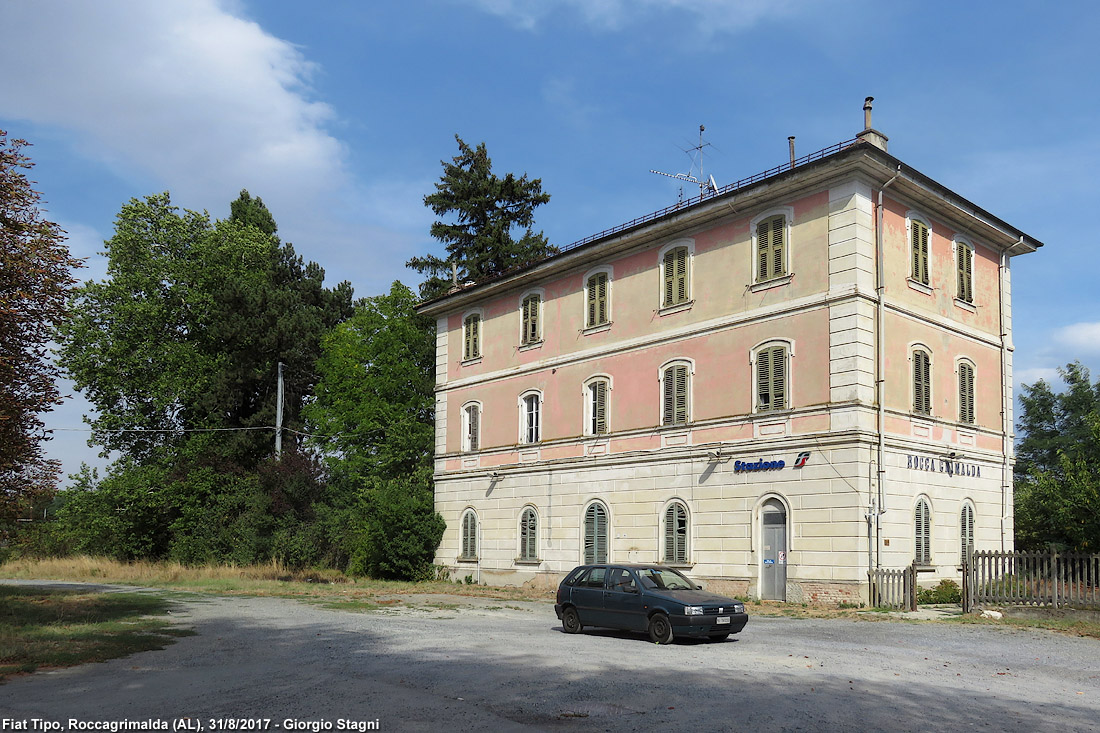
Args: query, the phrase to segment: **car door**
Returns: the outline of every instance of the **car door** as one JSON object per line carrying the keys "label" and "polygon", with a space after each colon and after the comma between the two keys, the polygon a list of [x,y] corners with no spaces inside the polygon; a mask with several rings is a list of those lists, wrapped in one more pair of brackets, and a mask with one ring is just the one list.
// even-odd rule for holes
{"label": "car door", "polygon": [[607,626],[607,621],[604,608],[604,592],[607,567],[596,566],[592,568],[573,585],[572,596],[573,602],[577,609],[582,624],[589,626]]}
{"label": "car door", "polygon": [[607,577],[604,599],[605,616],[610,627],[628,630],[640,631],[646,628],[646,616],[641,596],[639,583],[632,570],[625,568],[610,568]]}

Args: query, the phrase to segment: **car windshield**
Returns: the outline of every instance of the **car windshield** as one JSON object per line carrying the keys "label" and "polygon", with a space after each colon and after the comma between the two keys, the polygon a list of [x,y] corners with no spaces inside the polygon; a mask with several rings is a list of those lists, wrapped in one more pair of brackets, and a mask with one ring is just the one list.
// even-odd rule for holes
{"label": "car windshield", "polygon": [[695,585],[688,579],[677,571],[665,568],[645,568],[638,571],[641,583],[647,589],[670,590],[685,590],[694,589]]}

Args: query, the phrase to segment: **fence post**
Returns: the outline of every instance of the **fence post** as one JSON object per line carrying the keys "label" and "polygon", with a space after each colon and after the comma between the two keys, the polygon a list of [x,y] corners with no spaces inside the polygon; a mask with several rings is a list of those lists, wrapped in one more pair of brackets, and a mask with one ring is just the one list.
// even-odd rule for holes
{"label": "fence post", "polygon": [[909,587],[910,591],[909,604],[909,611],[917,611],[917,565],[915,560],[909,567]]}
{"label": "fence post", "polygon": [[1051,572],[1052,606],[1056,610],[1059,606],[1059,578],[1058,555],[1057,551],[1052,549]]}
{"label": "fence post", "polygon": [[963,614],[969,613],[970,608],[969,593],[970,551],[963,556],[962,571],[961,605]]}

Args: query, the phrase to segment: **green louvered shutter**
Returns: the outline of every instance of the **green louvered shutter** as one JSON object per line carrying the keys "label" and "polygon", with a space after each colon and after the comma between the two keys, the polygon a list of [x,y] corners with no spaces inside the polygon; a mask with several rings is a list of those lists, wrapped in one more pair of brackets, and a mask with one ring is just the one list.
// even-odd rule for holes
{"label": "green louvered shutter", "polygon": [[598,285],[597,289],[598,305],[597,313],[598,323],[603,324],[608,322],[608,276],[604,273],[598,274]]}
{"label": "green louvered shutter", "polygon": [[772,361],[770,357],[770,348],[757,353],[757,384],[758,396],[757,407],[758,411],[767,411],[773,409],[773,403],[772,388],[773,380]]}
{"label": "green louvered shutter", "polygon": [[480,356],[479,349],[479,344],[480,316],[476,314],[472,314],[466,318],[465,327],[464,359],[472,359]]}
{"label": "green louvered shutter", "polygon": [[662,383],[662,424],[668,425],[674,423],[675,411],[675,367],[668,367],[664,373]]}
{"label": "green louvered shutter", "polygon": [[915,540],[915,560],[918,565],[931,565],[931,551],[930,547],[931,533],[931,520],[929,507],[925,499],[921,498],[917,503],[914,520]]}
{"label": "green louvered shutter", "polygon": [[969,561],[973,552],[974,546],[974,510],[972,506],[968,504],[964,504],[960,518],[960,561],[965,563]]}
{"label": "green louvered shutter", "polygon": [[772,372],[772,382],[771,386],[772,400],[772,409],[786,409],[786,349],[780,346],[771,348]]}
{"label": "green louvered shutter", "polygon": [[785,218],[781,216],[773,219],[771,229],[771,258],[772,270],[770,274],[771,277],[779,277],[785,274],[786,270],[784,261],[786,224]]}
{"label": "green louvered shutter", "polygon": [[972,366],[966,363],[959,363],[959,421],[965,423],[975,423],[974,371]]}
{"label": "green louvered shutter", "polygon": [[607,517],[602,505],[594,503],[588,507],[585,516],[584,539],[584,564],[607,563]]}
{"label": "green louvered shutter", "polygon": [[590,386],[591,412],[591,433],[594,435],[599,435],[607,433],[607,389],[608,383],[604,379],[593,382]]}
{"label": "green louvered shutter", "polygon": [[675,249],[674,265],[675,283],[675,297],[677,303],[685,302],[689,299],[688,278],[688,250],[685,246]]}
{"label": "green louvered shutter", "polygon": [[665,531],[665,544],[664,561],[668,563],[683,564],[687,562],[687,517],[685,508],[680,503],[674,503],[667,508],[664,519]]}
{"label": "green louvered shutter", "polygon": [[912,266],[912,278],[924,284],[929,284],[928,260],[929,254],[929,228],[921,222],[911,219],[911,245],[913,261]]}
{"label": "green louvered shutter", "polygon": [[677,424],[685,424],[688,420],[688,399],[689,395],[688,382],[688,370],[686,366],[678,366],[674,368],[675,388],[674,401],[675,405],[674,410],[674,422]]}
{"label": "green louvered shutter", "polygon": [[784,216],[776,216],[759,223],[757,231],[757,280],[762,281],[786,275],[785,248],[786,220]]}
{"label": "green louvered shutter", "polygon": [[462,526],[461,553],[461,557],[465,559],[472,559],[476,558],[476,516],[472,511],[468,511],[463,515]]}
{"label": "green louvered shutter", "polygon": [[469,451],[477,451],[479,448],[480,410],[475,404],[467,408],[468,432]]}
{"label": "green louvered shutter", "polygon": [[675,250],[670,250],[665,253],[663,260],[663,268],[664,276],[662,306],[668,306],[676,302],[675,297],[676,286],[675,279]]}
{"label": "green louvered shutter", "polygon": [[587,296],[587,319],[586,326],[592,326],[597,324],[597,288],[596,284],[598,275],[593,275],[588,281],[586,286]]}
{"label": "green louvered shutter", "polygon": [[930,390],[930,359],[927,353],[921,350],[915,350],[913,355],[914,404],[913,408],[915,412],[923,414],[930,414],[931,399]]}
{"label": "green louvered shutter", "polygon": [[958,280],[958,298],[966,302],[973,302],[973,250],[964,243],[960,242],[957,244],[956,261],[957,259]]}

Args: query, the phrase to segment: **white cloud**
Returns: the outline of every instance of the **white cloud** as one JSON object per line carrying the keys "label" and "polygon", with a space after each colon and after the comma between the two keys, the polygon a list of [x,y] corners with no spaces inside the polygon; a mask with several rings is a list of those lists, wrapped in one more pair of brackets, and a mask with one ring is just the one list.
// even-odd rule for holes
{"label": "white cloud", "polygon": [[1100,322],[1080,322],[1057,329],[1053,334],[1055,342],[1072,349],[1074,353],[1085,354],[1100,354]]}
{"label": "white cloud", "polygon": [[71,133],[78,154],[105,163],[128,177],[152,177],[158,186],[169,188],[181,206],[223,212],[242,186],[260,193],[279,219],[307,215],[310,206],[347,183],[343,144],[324,129],[335,116],[329,105],[311,99],[309,81],[316,69],[294,45],[269,35],[255,23],[234,15],[225,3],[214,0],[120,0],[90,3],[73,0],[45,0],[33,3],[12,3],[4,6],[5,41],[0,47],[0,66],[19,72],[0,74],[0,94],[5,118],[27,120]]}
{"label": "white cloud", "polygon": [[1031,386],[1035,385],[1038,381],[1043,380],[1056,389],[1061,383],[1061,378],[1056,367],[1035,367],[1035,368],[1021,369],[1015,370],[1014,374],[1015,378],[1015,388],[1018,393],[1020,385],[1025,384]]}
{"label": "white cloud", "polygon": [[699,27],[706,32],[734,32],[751,27],[764,18],[786,16],[801,6],[807,7],[813,4],[807,0],[537,0],[471,0],[475,5],[487,12],[508,19],[522,29],[532,30],[548,15],[558,11],[578,13],[586,23],[600,30],[616,30],[661,12],[683,13],[695,18]]}

